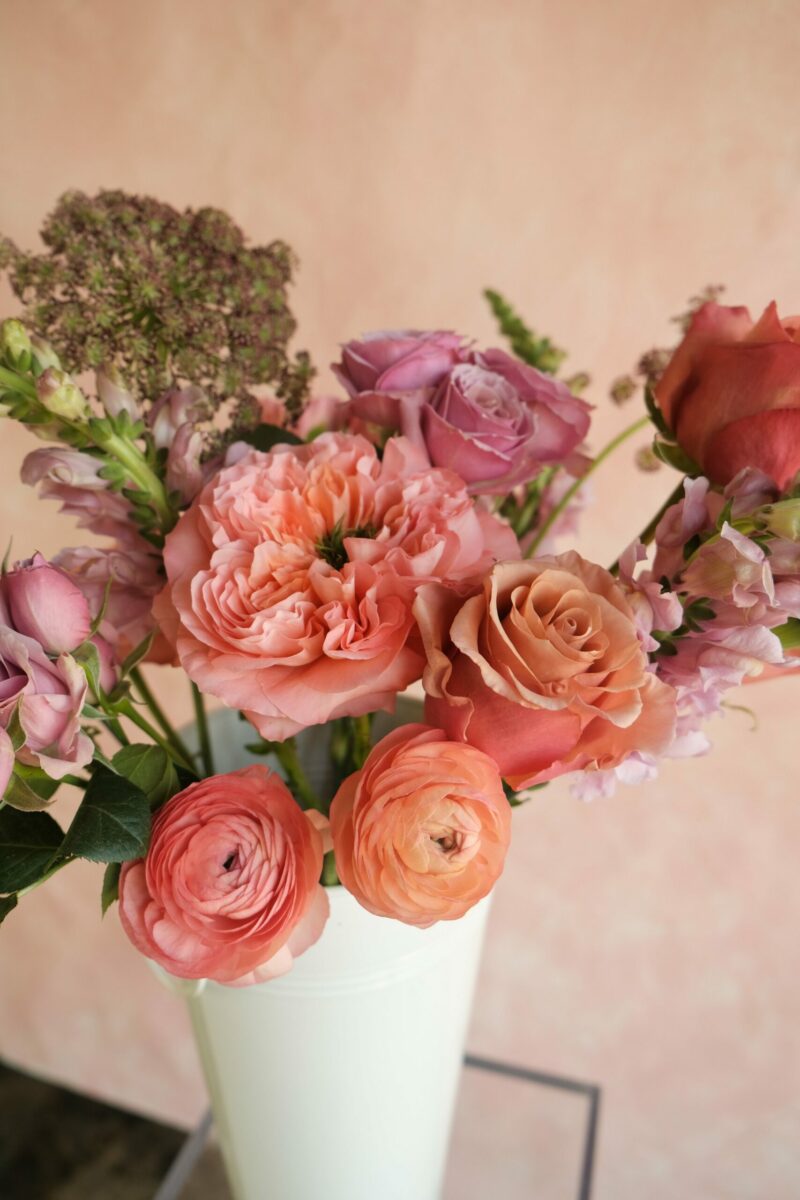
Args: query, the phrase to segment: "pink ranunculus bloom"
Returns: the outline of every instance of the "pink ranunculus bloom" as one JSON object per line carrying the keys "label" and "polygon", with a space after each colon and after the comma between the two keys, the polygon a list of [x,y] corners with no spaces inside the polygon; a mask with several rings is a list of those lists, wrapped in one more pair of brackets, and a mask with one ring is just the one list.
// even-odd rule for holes
{"label": "pink ranunculus bloom", "polygon": [[726,484],[745,467],[762,470],[784,489],[800,467],[800,318],[780,318],[773,302],[755,324],[746,308],[707,304],[698,310],[656,388],[656,399],[678,442],[714,483]]}
{"label": "pink ranunculus bloom", "polygon": [[61,500],[61,511],[77,519],[78,525],[101,535],[109,536],[126,545],[137,545],[140,541],[136,526],[132,523],[129,504],[122,496],[109,490],[107,482],[100,475],[105,460],[70,448],[46,447],[29,453],[24,459],[21,472],[22,483],[32,486],[38,485],[41,497]]}
{"label": "pink ranunculus bloom", "polygon": [[[57,555],[55,561],[74,581],[86,598],[93,618],[97,616],[104,602],[106,606],[100,626],[100,633],[112,650],[118,664],[154,630],[153,604],[164,583],[158,558],[142,539],[135,548],[120,547],[106,548],[85,546],[65,549]],[[146,660],[153,662],[169,662],[174,656],[173,648],[158,633]]]}
{"label": "pink ranunculus bloom", "polygon": [[37,641],[0,623],[0,726],[6,729],[17,711],[26,741],[18,753],[21,761],[41,768],[54,780],[87,765],[93,757],[93,743],[81,728],[81,713],[87,696],[87,681],[84,672],[72,657],[64,653],[52,661]]}
{"label": "pink ranunculus bloom", "polygon": [[310,815],[301,811],[281,778],[260,765],[208,778],[175,795],[155,814],[147,857],[123,865],[119,884],[119,908],[122,925],[135,947],[173,975],[183,978],[205,978],[236,986],[267,980],[290,971],[294,958],[319,939],[329,913],[328,899],[319,882],[323,858],[322,837]]}
{"label": "pink ranunculus bloom", "polygon": [[372,749],[362,769],[344,781],[331,804],[331,825],[337,869],[342,883],[364,907],[375,914],[422,927],[460,917],[490,891],[502,871],[511,831],[511,810],[494,760],[475,748],[448,740],[444,732],[419,723],[396,728]]}
{"label": "pink ranunculus bloom", "polygon": [[304,446],[279,445],[268,454],[252,450],[240,454],[207,485],[167,538],[164,557],[168,583],[154,610],[188,675],[229,706],[243,709],[264,738],[280,740],[312,724],[392,706],[396,694],[421,675],[423,660],[414,633],[412,603],[417,587],[432,579],[466,592],[496,560],[520,552],[511,529],[473,504],[461,480],[451,472],[431,470],[405,439],[391,439],[380,460],[374,446],[358,436],[327,434]]}
{"label": "pink ranunculus bloom", "polygon": [[[367,392],[390,397],[399,394],[423,394],[437,385],[464,354],[464,339],[455,333],[442,331],[424,332],[411,330],[373,332],[348,342],[342,348],[342,361],[332,366],[334,373],[352,398]],[[380,425],[394,425],[392,421],[376,418],[372,418]]]}
{"label": "pink ranunculus bloom", "polygon": [[88,638],[91,625],[89,606],[82,592],[62,569],[49,563],[39,552],[33,558],[16,563],[13,569],[4,575],[0,584],[5,600],[11,625],[19,632],[39,642],[46,652],[55,655],[73,650]]}
{"label": "pink ranunculus bloom", "polygon": [[429,659],[423,681],[427,693],[426,718],[453,739],[468,741],[492,756],[512,788],[524,788],[571,771],[611,769],[634,752],[661,754],[672,741],[675,724],[675,693],[649,670],[648,660],[640,642],[635,615],[621,586],[609,572],[571,552],[550,559],[498,564],[487,577],[482,592],[459,604],[435,587],[421,588],[414,608]]}

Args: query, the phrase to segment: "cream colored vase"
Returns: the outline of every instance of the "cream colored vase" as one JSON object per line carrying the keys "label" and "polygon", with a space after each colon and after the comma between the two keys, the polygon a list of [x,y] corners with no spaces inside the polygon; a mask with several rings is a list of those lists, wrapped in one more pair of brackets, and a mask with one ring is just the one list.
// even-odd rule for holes
{"label": "cream colored vase", "polygon": [[[439,1200],[465,1039],[489,903],[486,899],[457,922],[441,922],[425,931],[367,913],[341,886],[328,889],[332,912],[320,941],[296,960],[290,975],[242,990],[174,979],[159,971],[160,977],[187,1000],[234,1200]],[[249,760],[240,747],[244,735],[233,713],[217,714],[214,730],[218,770],[228,770]],[[301,740],[301,750],[317,783],[324,768],[325,741],[316,730]],[[405,709],[402,720],[418,719],[416,711]]]}

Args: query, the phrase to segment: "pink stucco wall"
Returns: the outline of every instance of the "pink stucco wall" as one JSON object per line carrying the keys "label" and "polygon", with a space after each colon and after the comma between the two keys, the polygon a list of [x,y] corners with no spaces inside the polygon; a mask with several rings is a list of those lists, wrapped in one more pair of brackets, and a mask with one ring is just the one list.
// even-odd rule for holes
{"label": "pink stucco wall", "polygon": [[[489,0],[276,2],[32,0],[4,11],[0,229],[25,245],[61,189],[115,186],[155,193],[177,205],[211,203],[228,208],[256,239],[287,238],[303,259],[295,298],[305,344],[323,365],[343,338],[370,327],[444,324],[486,340],[493,328],[479,296],[486,283],[501,288],[594,374],[595,447],[630,418],[606,401],[607,384],[645,348],[672,335],[667,318],[704,283],[728,282],[730,299],[757,308],[774,296],[785,311],[800,311],[800,135],[796,118],[800,25],[793,0],[672,0],[668,3]],[[797,920],[800,907],[796,718],[798,682],[788,678],[747,692],[761,728],[733,711],[714,728],[715,753],[703,761],[667,765],[658,783],[587,808],[556,783],[517,817],[511,860],[496,903],[471,1042],[475,1050],[602,1082],[607,1092],[597,1177],[599,1199],[793,1200],[800,1192],[800,1055]],[[97,869],[72,869],[26,901],[0,934],[0,1054],[166,1117],[190,1120],[204,1103],[182,1016],[123,941],[113,915],[99,921]],[[598,479],[578,547],[600,562],[612,559],[674,483],[667,473],[639,475],[626,450]],[[0,441],[3,543],[50,553],[72,538],[68,525],[14,481],[27,438],[4,427]],[[186,713],[186,698],[173,689],[173,710]]]}

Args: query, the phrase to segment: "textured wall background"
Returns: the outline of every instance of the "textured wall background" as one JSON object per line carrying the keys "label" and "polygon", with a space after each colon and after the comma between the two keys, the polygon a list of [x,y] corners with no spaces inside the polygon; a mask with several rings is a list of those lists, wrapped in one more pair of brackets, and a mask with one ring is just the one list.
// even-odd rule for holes
{"label": "textured wall background", "polygon": [[[595,448],[628,419],[605,400],[608,382],[648,347],[671,336],[667,318],[707,282],[728,282],[728,299],[758,308],[774,296],[785,311],[800,310],[796,231],[800,180],[800,131],[795,116],[800,29],[793,0],[673,0],[668,4],[526,0],[404,0],[171,1],[32,0],[5,8],[0,93],[3,119],[0,229],[27,246],[60,190],[116,186],[154,193],[177,205],[212,203],[229,209],[255,239],[287,238],[303,260],[295,294],[302,343],[322,365],[335,356],[337,342],[366,328],[404,325],[454,327],[486,340],[493,328],[479,295],[487,283],[507,292],[536,325],[570,348],[572,365],[594,373]],[[658,783],[594,806],[580,806],[556,783],[517,819],[512,857],[496,903],[472,1038],[473,1049],[600,1081],[606,1094],[598,1170],[599,1200],[704,1198],[791,1200],[800,1190],[800,1056],[797,925],[796,679],[747,691],[761,723],[757,737],[739,713],[718,722],[711,758],[666,767]],[[88,866],[67,872],[14,913],[0,939],[0,1051],[11,1059],[169,1117],[191,1120],[203,1101],[183,1018],[121,938],[114,916],[98,922],[99,873]],[[598,479],[578,547],[601,562],[612,559],[674,483],[667,472],[642,477],[626,451]],[[3,544],[13,531],[18,552],[53,551],[71,540],[68,526],[15,481],[27,436],[4,427],[0,441]]]}

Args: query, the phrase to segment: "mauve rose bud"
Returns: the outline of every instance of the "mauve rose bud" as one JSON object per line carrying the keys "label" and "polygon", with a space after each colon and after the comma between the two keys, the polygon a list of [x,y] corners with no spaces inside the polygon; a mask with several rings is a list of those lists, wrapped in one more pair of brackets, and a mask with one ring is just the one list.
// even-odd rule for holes
{"label": "mauve rose bud", "polygon": [[69,421],[84,421],[91,415],[85,396],[66,373],[50,367],[37,380],[37,391],[40,402],[50,413]]}
{"label": "mauve rose bud", "polygon": [[13,771],[15,760],[15,755],[12,742],[4,728],[0,727],[0,799],[3,796],[10,780]]}
{"label": "mauve rose bud", "polygon": [[3,589],[12,626],[20,633],[37,641],[47,653],[58,654],[72,651],[90,635],[91,620],[88,603],[80,590],[61,569],[48,563],[41,554],[37,553],[32,558],[19,563],[3,578]]}
{"label": "mauve rose bud", "polygon": [[134,397],[124,386],[122,379],[117,370],[112,366],[107,366],[97,372],[96,379],[97,391],[106,413],[113,418],[118,418],[123,411],[128,413],[132,421],[137,421],[139,414],[138,406]]}

